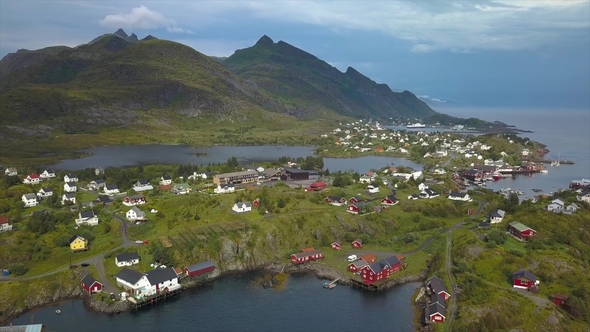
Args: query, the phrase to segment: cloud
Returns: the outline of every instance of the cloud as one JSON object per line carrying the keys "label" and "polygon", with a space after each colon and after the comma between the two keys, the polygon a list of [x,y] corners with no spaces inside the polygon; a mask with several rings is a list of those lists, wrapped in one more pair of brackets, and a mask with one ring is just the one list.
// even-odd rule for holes
{"label": "cloud", "polygon": [[99,23],[102,27],[114,28],[145,29],[143,30],[155,29],[165,27],[168,32],[194,34],[192,30],[185,29],[177,26],[175,20],[167,18],[164,15],[157,11],[151,10],[147,7],[142,5],[141,6],[132,8],[130,13],[108,14]]}

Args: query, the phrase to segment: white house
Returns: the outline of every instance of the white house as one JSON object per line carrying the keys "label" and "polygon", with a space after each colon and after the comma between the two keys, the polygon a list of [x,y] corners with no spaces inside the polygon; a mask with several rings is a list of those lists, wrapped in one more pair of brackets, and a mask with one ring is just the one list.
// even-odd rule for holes
{"label": "white house", "polygon": [[189,176],[188,176],[187,180],[194,180],[201,179],[206,180],[208,177],[206,173],[203,173],[193,172],[193,174]]}
{"label": "white house", "polygon": [[89,184],[89,188],[92,190],[98,190],[106,185],[106,183],[104,179],[98,179],[91,181]]}
{"label": "white house", "polygon": [[52,169],[45,169],[40,175],[40,176],[42,179],[46,179],[55,178],[56,176],[55,171]]}
{"label": "white house", "polygon": [[90,226],[94,226],[98,225],[99,221],[98,215],[97,217],[92,210],[86,210],[88,211],[83,211],[79,212],[79,218],[75,220],[75,221],[77,225],[81,225],[85,224]]}
{"label": "white house", "polygon": [[104,193],[108,195],[112,195],[117,194],[120,192],[117,185],[115,184],[106,184],[104,187]]}
{"label": "white house", "polygon": [[0,216],[0,232],[9,231],[11,231],[13,226],[10,223],[8,218],[4,216]]}
{"label": "white house", "polygon": [[374,179],[374,177],[365,175],[361,175],[359,179],[359,183],[371,183]]}
{"label": "white house", "polygon": [[72,203],[72,204],[76,204],[76,197],[74,193],[65,193],[62,197],[62,204],[66,204],[68,201]]}
{"label": "white house", "polygon": [[235,192],[235,186],[232,184],[222,184],[224,185],[219,185],[218,187],[214,189],[214,193],[220,194],[223,193],[230,193]]}
{"label": "white house", "polygon": [[8,176],[14,176],[18,175],[17,169],[13,167],[8,167],[10,168],[5,169],[5,175]]}
{"label": "white house", "polygon": [[373,183],[367,187],[367,191],[372,194],[381,192],[380,191],[380,189],[378,185],[379,184]]}
{"label": "white house", "polygon": [[36,194],[32,193],[23,194],[21,198],[24,204],[24,207],[33,207],[38,205],[38,202]]}
{"label": "white house", "polygon": [[566,210],[572,212],[576,212],[579,208],[578,204],[572,203],[566,207]]}
{"label": "white house", "polygon": [[144,179],[140,179],[133,185],[133,189],[137,192],[139,192],[149,190],[153,190],[153,187],[148,180]]}
{"label": "white house", "polygon": [[144,220],[146,219],[146,214],[138,208],[135,206],[133,206],[130,210],[126,212],[126,217],[129,221]]}
{"label": "white house", "polygon": [[159,185],[170,185],[172,182],[172,178],[168,175],[163,175],[160,179]]}
{"label": "white house", "polygon": [[144,274],[127,268],[125,268],[116,275],[117,285],[123,288],[133,296],[149,296],[158,294],[160,292],[166,292],[176,290],[181,288],[181,286],[178,282],[178,276],[172,267],[163,269],[157,268]]}
{"label": "white house", "polygon": [[583,201],[589,203],[590,203],[590,193],[585,193],[587,194],[579,195],[577,196],[577,200],[579,201]]}
{"label": "white house", "polygon": [[565,206],[565,202],[562,200],[558,198],[556,199],[554,199],[547,207],[547,211],[554,212],[562,212]]}
{"label": "white house", "polygon": [[428,198],[429,199],[437,197],[441,196],[440,195],[440,194],[434,190],[428,188],[419,193],[419,198],[426,199]]}
{"label": "white house", "polygon": [[137,271],[125,268],[116,275],[117,285],[123,288],[132,296],[145,296],[154,295],[149,293],[148,288],[150,287],[149,282],[145,274]]}
{"label": "white house", "polygon": [[64,191],[67,192],[72,193],[77,191],[77,187],[76,182],[66,182],[64,185]]}
{"label": "white house", "polygon": [[73,174],[68,174],[64,176],[64,182],[68,183],[69,182],[77,182],[78,180],[77,176]]}
{"label": "white house", "polygon": [[53,195],[53,189],[50,187],[46,187],[42,188],[38,191],[37,196],[41,198],[48,197],[49,197]]}
{"label": "white house", "polygon": [[428,189],[428,186],[426,184],[422,183],[418,185],[419,192],[420,191],[425,191],[423,190]]}
{"label": "white house", "polygon": [[448,199],[452,200],[463,201],[472,201],[468,193],[454,192],[450,192],[448,198]]}
{"label": "white house", "polygon": [[490,223],[494,224],[495,223],[501,223],[505,215],[505,211],[504,210],[496,209],[491,212],[489,216],[490,222]]}
{"label": "white house", "polygon": [[121,253],[115,256],[115,262],[118,267],[128,266],[131,266],[140,262],[140,257],[138,253],[137,252],[133,252],[131,253]]}
{"label": "white house", "polygon": [[38,184],[40,181],[40,177],[38,174],[34,173],[29,175],[24,179],[23,178],[23,183],[28,184]]}
{"label": "white house", "polygon": [[232,207],[232,210],[237,213],[241,213],[248,212],[252,211],[252,204],[249,202],[237,202],[239,203],[235,203]]}

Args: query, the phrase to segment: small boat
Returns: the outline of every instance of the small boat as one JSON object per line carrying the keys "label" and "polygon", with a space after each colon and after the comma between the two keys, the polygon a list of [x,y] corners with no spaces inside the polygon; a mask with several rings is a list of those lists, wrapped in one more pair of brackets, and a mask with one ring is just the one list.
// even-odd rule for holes
{"label": "small boat", "polygon": [[336,287],[336,284],[334,283],[324,283],[323,287],[327,289],[332,289]]}
{"label": "small boat", "polygon": [[541,168],[540,173],[548,173],[548,170],[546,169],[542,169]]}
{"label": "small boat", "polygon": [[61,315],[61,310],[59,309],[57,309],[56,308],[55,313],[59,315],[60,313]]}

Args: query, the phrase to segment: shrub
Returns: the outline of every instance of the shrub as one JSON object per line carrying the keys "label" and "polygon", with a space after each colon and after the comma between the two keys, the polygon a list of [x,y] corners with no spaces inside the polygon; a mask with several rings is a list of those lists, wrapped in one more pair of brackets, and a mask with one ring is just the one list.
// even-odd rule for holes
{"label": "shrub", "polygon": [[13,263],[15,264],[11,264],[9,267],[10,272],[15,276],[21,276],[28,272],[28,269],[24,264],[20,263]]}

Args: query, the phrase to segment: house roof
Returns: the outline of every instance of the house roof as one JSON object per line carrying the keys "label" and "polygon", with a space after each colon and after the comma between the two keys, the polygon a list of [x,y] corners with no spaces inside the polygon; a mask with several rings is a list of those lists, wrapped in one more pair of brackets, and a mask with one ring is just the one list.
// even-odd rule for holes
{"label": "house roof", "polygon": [[528,230],[532,230],[531,228],[517,221],[513,221],[515,222],[512,222],[508,225],[510,226],[521,232]]}
{"label": "house roof", "polygon": [[362,244],[362,240],[358,238],[353,241],[351,242],[357,242]]}
{"label": "house roof", "polygon": [[523,269],[516,271],[513,275],[513,279],[521,278],[525,278],[531,281],[536,282],[536,276],[532,273]]}
{"label": "house roof", "polygon": [[92,182],[98,184],[106,183],[105,182],[105,180],[103,179],[95,179],[97,180],[93,180]]}
{"label": "house roof", "polygon": [[339,201],[343,198],[339,196],[327,196],[327,200],[328,199],[331,201]]}
{"label": "house roof", "polygon": [[362,258],[352,263],[351,264],[357,268],[357,269],[365,266],[369,264],[368,263],[365,259]]}
{"label": "house roof", "polygon": [[127,212],[132,211],[133,211],[137,214],[135,215],[145,215],[145,213],[141,210],[135,206],[134,206]]}
{"label": "house roof", "polygon": [[494,218],[503,218],[505,215],[505,211],[499,209],[495,209],[497,210],[493,210],[490,214],[490,217]]}
{"label": "house roof", "polygon": [[298,174],[302,174],[309,173],[309,171],[308,170],[304,170],[295,168],[284,168],[285,172],[289,173]]}
{"label": "house roof", "polygon": [[38,197],[33,193],[29,193],[22,195],[28,200],[36,199]]}
{"label": "house roof", "polygon": [[434,190],[430,189],[431,188],[427,188],[423,191],[425,192],[429,195],[438,195],[439,193]]}
{"label": "house roof", "polygon": [[358,202],[362,201],[362,198],[359,196],[353,196],[352,195],[351,200],[353,199],[357,201]]}
{"label": "house roof", "polygon": [[389,195],[384,198],[386,198],[393,202],[396,201],[397,201],[397,199],[395,195]]}
{"label": "house roof", "polygon": [[64,184],[70,187],[76,187],[76,182],[70,181],[71,182],[67,182]]}
{"label": "house roof", "polygon": [[489,228],[491,226],[491,222],[489,220],[485,220],[487,221],[480,222],[478,225],[479,228]]}
{"label": "house roof", "polygon": [[258,175],[258,172],[256,171],[241,171],[239,172],[235,172],[219,174],[215,175],[219,178],[224,178],[240,176],[257,175]]}
{"label": "house roof", "polygon": [[153,270],[146,273],[147,278],[151,285],[162,284],[160,283],[178,278],[178,276],[175,271],[174,268],[170,267],[168,268],[163,269],[161,268],[157,268]]}
{"label": "house roof", "polygon": [[360,258],[366,261],[374,261],[376,260],[376,256],[373,254],[368,254],[363,256]]}
{"label": "house roof", "polygon": [[270,169],[266,169],[262,172],[261,173],[266,176],[272,176],[276,174],[281,172],[280,170],[272,168],[268,168]]}
{"label": "house roof", "polygon": [[127,197],[131,200],[141,199],[145,199],[145,196],[143,195],[135,195]]}
{"label": "house roof", "polygon": [[116,260],[119,262],[129,261],[137,259],[140,259],[140,257],[138,253],[136,252],[133,252],[129,253],[121,253],[117,255],[116,256]]}
{"label": "house roof", "polygon": [[135,284],[145,275],[139,272],[128,268],[125,268],[119,272],[115,277],[123,280],[131,284]]}
{"label": "house roof", "polygon": [[140,184],[140,185],[144,185],[149,184],[149,181],[146,179],[140,179],[136,182]]}
{"label": "house roof", "polygon": [[386,268],[390,268],[393,266],[401,263],[399,259],[395,256],[391,256],[391,257],[378,261],[369,265],[369,268],[376,274],[380,273],[381,272]]}
{"label": "house roof", "polygon": [[107,195],[99,195],[97,199],[99,201],[105,203],[110,202],[113,200]]}
{"label": "house roof", "polygon": [[77,196],[73,193],[66,193],[63,195],[67,198],[65,199],[71,199],[76,197]]}
{"label": "house roof", "polygon": [[437,294],[444,291],[445,293],[450,294],[447,289],[443,281],[439,277],[435,276],[432,276],[427,282],[428,286],[429,285],[433,292]]}
{"label": "house roof", "polygon": [[41,188],[40,191],[42,191],[46,193],[49,192],[53,192],[53,189],[50,187],[43,187],[45,188]]}
{"label": "house roof", "polygon": [[438,303],[433,303],[429,305],[428,309],[429,313],[429,317],[435,314],[439,314],[445,317],[446,311],[444,307]]}
{"label": "house roof", "polygon": [[438,303],[442,306],[444,307],[445,305],[445,301],[443,296],[437,293],[433,293],[432,295],[431,293],[430,302],[433,303]]}
{"label": "house roof", "polygon": [[118,189],[118,186],[115,184],[108,184],[105,186],[107,190],[113,190]]}
{"label": "house roof", "polygon": [[249,202],[238,202],[234,204],[239,208],[252,207],[252,204]]}
{"label": "house roof", "polygon": [[468,194],[466,193],[454,192],[450,192],[449,195],[451,197],[461,197],[461,198],[466,196]]}
{"label": "house roof", "polygon": [[220,185],[221,188],[230,188],[235,187],[234,184],[228,183],[226,184]]}
{"label": "house roof", "polygon": [[562,294],[556,293],[555,293],[553,297],[554,299],[567,300],[568,298],[567,296]]}
{"label": "house roof", "polygon": [[50,173],[55,173],[54,169],[45,169],[44,172],[46,172],[52,174]]}
{"label": "house roof", "polygon": [[99,282],[89,274],[88,274],[81,280],[83,284],[89,287],[93,285],[94,283],[98,283],[102,285],[100,282]]}
{"label": "house roof", "polygon": [[80,214],[80,218],[83,219],[91,218],[95,217],[94,211],[90,210],[86,210],[88,211],[82,211],[78,214]]}
{"label": "house roof", "polygon": [[189,273],[211,267],[215,267],[213,261],[209,260],[208,261],[197,263],[186,267]]}
{"label": "house roof", "polygon": [[81,236],[77,234],[71,237],[69,242],[70,244],[77,239],[81,239],[82,241],[86,241],[84,240],[86,239]]}
{"label": "house roof", "polygon": [[0,216],[0,224],[7,224],[9,223],[9,219],[5,216]]}
{"label": "house roof", "polygon": [[167,175],[163,175],[162,178],[164,180],[171,180],[172,179],[169,175],[165,174]]}
{"label": "house roof", "polygon": [[323,255],[323,251],[319,249],[314,249],[314,250],[292,254],[292,256],[294,256],[297,258],[302,258],[322,253]]}
{"label": "house roof", "polygon": [[39,178],[39,175],[35,173],[33,173],[27,176],[32,179]]}
{"label": "house roof", "polygon": [[565,203],[562,199],[558,198],[553,200],[552,199],[552,203],[558,204],[560,205],[564,205]]}
{"label": "house roof", "polygon": [[70,174],[65,175],[69,178],[76,178],[76,175],[70,173]]}

